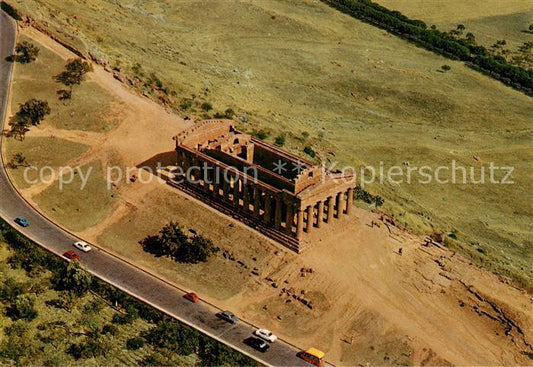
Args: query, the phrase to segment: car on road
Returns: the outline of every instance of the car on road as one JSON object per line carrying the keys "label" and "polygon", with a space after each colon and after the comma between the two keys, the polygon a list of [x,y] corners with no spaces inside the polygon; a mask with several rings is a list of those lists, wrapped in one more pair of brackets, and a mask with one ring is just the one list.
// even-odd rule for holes
{"label": "car on road", "polygon": [[239,320],[237,316],[235,316],[232,312],[225,310],[227,311],[223,311],[216,314],[219,318],[224,320],[233,324],[236,324]]}
{"label": "car on road", "polygon": [[270,347],[268,343],[261,339],[253,337],[250,337],[244,340],[244,344],[245,344],[263,353],[267,351]]}
{"label": "car on road", "polygon": [[190,301],[194,303],[197,303],[199,300],[199,298],[197,294],[193,292],[189,292],[184,295],[184,299],[185,298]]}
{"label": "car on road", "polygon": [[74,250],[69,250],[63,254],[64,257],[70,260],[75,260],[80,261],[80,256],[73,251]]}
{"label": "car on road", "polygon": [[297,353],[297,356],[307,362],[319,367],[324,366],[324,359],[325,353],[315,348],[310,348],[305,351],[301,351]]}
{"label": "car on road", "polygon": [[16,223],[23,227],[27,227],[31,224],[30,223],[24,216],[20,216],[14,219],[15,223]]}
{"label": "car on road", "polygon": [[84,252],[88,252],[92,249],[90,245],[83,241],[78,241],[73,244],[73,246],[80,250]]}
{"label": "car on road", "polygon": [[255,331],[254,334],[262,339],[272,343],[276,341],[277,340],[277,336],[267,329],[259,329]]}

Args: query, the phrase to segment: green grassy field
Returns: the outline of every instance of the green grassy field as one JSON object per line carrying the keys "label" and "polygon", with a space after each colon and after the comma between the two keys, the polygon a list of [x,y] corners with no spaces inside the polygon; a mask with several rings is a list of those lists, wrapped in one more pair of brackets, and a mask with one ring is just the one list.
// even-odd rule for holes
{"label": "green grassy field", "polygon": [[[134,1],[109,2],[101,0],[59,2],[51,0],[13,0],[13,4],[40,21],[47,21],[51,30],[70,35],[73,43],[128,70],[138,62],[144,75],[155,72],[169,90],[176,93],[176,105],[193,94],[198,102],[211,102],[217,112],[231,107],[239,115],[246,113],[250,122],[241,124],[245,130],[264,129],[270,133],[269,140],[282,133],[288,135],[285,148],[302,154],[304,145],[311,145],[326,164],[338,161],[339,166],[392,165],[408,162],[410,167],[449,165],[453,159],[467,167],[481,165],[473,157],[480,157],[485,168],[491,160],[498,166],[515,166],[514,185],[388,184],[370,186],[370,191],[386,198],[384,210],[395,214],[399,221],[420,232],[453,232],[457,239],[450,245],[490,268],[532,285],[533,246],[530,228],[532,205],[525,199],[532,189],[529,177],[532,105],[529,98],[456,62],[418,48],[383,31],[339,13],[316,1],[235,1],[213,2],[160,0],[141,3]],[[439,71],[443,63],[452,67],[448,73]],[[515,3],[517,12],[525,11]],[[445,21],[455,23],[455,17]]]}

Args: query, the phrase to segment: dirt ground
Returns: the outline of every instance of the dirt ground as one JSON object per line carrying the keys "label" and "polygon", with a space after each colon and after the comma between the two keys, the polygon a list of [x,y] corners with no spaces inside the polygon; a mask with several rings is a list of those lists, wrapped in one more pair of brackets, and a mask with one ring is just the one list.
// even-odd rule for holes
{"label": "dirt ground", "polygon": [[[281,248],[248,228],[158,181],[148,184],[123,182],[114,187],[117,197],[101,222],[78,233],[82,236],[126,257],[184,287],[197,290],[206,298],[256,324],[269,328],[282,337],[302,348],[314,346],[324,350],[329,361],[341,365],[391,365],[406,364],[429,365],[531,365],[533,337],[533,295],[512,286],[508,281],[472,265],[462,257],[436,245],[424,246],[423,239],[382,223],[379,228],[369,224],[379,220],[379,214],[356,209],[354,215],[330,225],[323,231],[313,233],[311,246],[304,254],[296,255]],[[90,78],[116,99],[112,108],[116,129],[99,133],[58,129],[47,123],[29,133],[27,137],[46,137],[52,135],[65,140],[82,143],[89,147],[86,152],[70,161],[69,165],[82,165],[99,160],[104,168],[109,165],[134,166],[173,148],[172,136],[190,124],[145,98],[130,91],[101,68],[96,66]],[[195,229],[215,241],[223,250],[216,258],[198,268],[176,264],[166,259],[156,259],[140,250],[137,241],[161,228],[168,220],[176,220],[186,227]],[[72,56],[46,37],[31,29],[24,29],[25,34],[66,59]],[[31,187],[22,192],[31,200],[47,187]]]}

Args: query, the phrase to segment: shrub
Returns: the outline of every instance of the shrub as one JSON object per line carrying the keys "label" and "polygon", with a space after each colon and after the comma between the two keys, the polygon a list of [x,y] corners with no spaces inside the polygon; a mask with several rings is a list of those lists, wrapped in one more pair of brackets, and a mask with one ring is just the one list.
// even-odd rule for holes
{"label": "shrub", "polygon": [[136,350],[142,348],[145,344],[145,340],[141,337],[135,337],[128,339],[126,343],[126,346],[128,350]]}
{"label": "shrub", "polygon": [[305,146],[304,148],[304,152],[308,155],[313,158],[317,155],[316,154],[314,150],[311,146]]}
{"label": "shrub", "polygon": [[208,102],[205,102],[201,104],[201,109],[207,112],[213,109],[212,105]]}
{"label": "shrub", "polygon": [[119,331],[119,330],[115,325],[111,324],[107,324],[103,326],[102,330],[102,334],[106,335],[108,334],[114,336],[118,335]]}
{"label": "shrub", "polygon": [[35,295],[23,294],[25,295],[19,295],[7,310],[6,314],[13,320],[15,321],[20,319],[24,319],[30,321],[37,317],[37,312],[34,307],[35,305]]}
{"label": "shrub", "polygon": [[198,332],[186,326],[170,320],[164,320],[159,322],[156,327],[143,333],[143,337],[149,343],[158,347],[172,350],[181,355],[189,355],[197,352],[199,344],[199,337]]}
{"label": "shrub", "polygon": [[377,207],[382,206],[384,203],[384,199],[381,197],[377,195],[373,195],[369,193],[369,192],[365,190],[358,184],[355,188],[354,193],[354,198],[355,200],[359,200],[365,202],[369,204],[373,204]]}
{"label": "shrub", "polygon": [[260,130],[253,130],[252,135],[262,140],[266,139],[269,135],[270,134],[266,131],[262,129]]}
{"label": "shrub", "polygon": [[92,277],[90,273],[85,270],[78,262],[74,261],[70,262],[60,275],[57,285],[58,290],[66,290],[72,292],[78,296],[82,296],[90,289],[92,281]]}
{"label": "shrub", "polygon": [[450,66],[445,64],[446,65],[442,65],[441,68],[443,71],[447,71],[451,70],[451,67]]}
{"label": "shrub", "polygon": [[285,143],[286,139],[285,135],[281,134],[275,138],[275,145],[282,147]]}

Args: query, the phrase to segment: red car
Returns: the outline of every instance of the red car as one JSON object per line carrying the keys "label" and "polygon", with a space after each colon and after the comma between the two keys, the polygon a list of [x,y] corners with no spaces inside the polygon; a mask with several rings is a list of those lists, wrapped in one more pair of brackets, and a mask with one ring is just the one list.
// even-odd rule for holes
{"label": "red car", "polygon": [[199,299],[198,295],[192,292],[191,292],[184,294],[184,297],[192,302],[196,303],[200,300]]}
{"label": "red car", "polygon": [[70,250],[66,252],[62,255],[68,259],[72,260],[76,260],[79,261],[80,259],[79,255],[77,255],[74,251]]}

